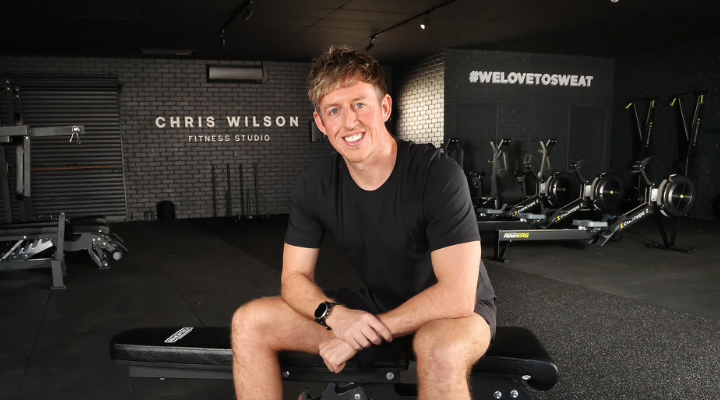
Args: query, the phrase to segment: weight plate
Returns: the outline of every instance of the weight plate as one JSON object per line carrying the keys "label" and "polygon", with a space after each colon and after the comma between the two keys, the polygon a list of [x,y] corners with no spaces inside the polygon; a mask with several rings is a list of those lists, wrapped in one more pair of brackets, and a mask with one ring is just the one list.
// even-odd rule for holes
{"label": "weight plate", "polygon": [[680,217],[686,215],[690,210],[694,203],[694,199],[695,189],[694,185],[690,179],[683,175],[674,174],[670,176],[662,182],[658,188],[658,193],[656,202],[659,207],[662,214],[668,217]]}
{"label": "weight plate", "polygon": [[595,208],[601,211],[608,213],[615,214],[619,212],[625,196],[625,191],[624,184],[620,178],[615,175],[604,173],[597,176],[593,181],[591,187],[591,192],[590,196]]}
{"label": "weight plate", "polygon": [[568,204],[579,197],[580,191],[580,183],[572,174],[565,172],[555,172],[547,181],[545,191],[546,198],[551,205],[555,207],[561,207]]}

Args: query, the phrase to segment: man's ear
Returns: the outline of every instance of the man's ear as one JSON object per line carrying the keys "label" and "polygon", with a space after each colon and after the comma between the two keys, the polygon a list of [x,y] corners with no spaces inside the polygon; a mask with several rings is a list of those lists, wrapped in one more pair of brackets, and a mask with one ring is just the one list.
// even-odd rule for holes
{"label": "man's ear", "polygon": [[389,94],[385,94],[385,95],[382,100],[381,104],[383,113],[383,119],[385,123],[390,117],[392,109],[392,100]]}
{"label": "man's ear", "polygon": [[317,126],[324,135],[327,136],[327,132],[325,127],[324,126],[322,119],[319,114],[315,111],[314,110],[313,115],[314,119]]}

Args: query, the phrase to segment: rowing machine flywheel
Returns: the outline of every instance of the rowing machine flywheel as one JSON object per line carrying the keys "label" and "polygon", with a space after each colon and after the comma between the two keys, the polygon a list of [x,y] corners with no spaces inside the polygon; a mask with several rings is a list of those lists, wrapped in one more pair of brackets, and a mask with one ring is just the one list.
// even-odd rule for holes
{"label": "rowing machine flywheel", "polygon": [[593,181],[591,187],[591,192],[590,196],[595,208],[606,213],[615,214],[619,212],[625,195],[625,190],[623,181],[618,176],[610,174],[604,173],[597,176]]}
{"label": "rowing machine flywheel", "polygon": [[690,179],[683,175],[675,174],[662,181],[658,188],[658,193],[656,202],[659,207],[662,214],[668,217],[678,217],[685,216],[690,210],[694,203],[694,199],[695,189],[694,185]]}
{"label": "rowing machine flywheel", "polygon": [[565,172],[555,172],[548,178],[545,189],[545,194],[549,203],[555,207],[562,207],[577,199],[580,192],[580,182],[572,174]]}

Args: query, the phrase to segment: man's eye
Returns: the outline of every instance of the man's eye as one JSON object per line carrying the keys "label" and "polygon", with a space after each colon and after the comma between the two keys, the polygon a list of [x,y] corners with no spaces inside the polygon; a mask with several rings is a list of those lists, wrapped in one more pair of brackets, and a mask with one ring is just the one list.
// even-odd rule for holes
{"label": "man's eye", "polygon": [[339,110],[337,109],[333,109],[329,110],[328,114],[330,115],[334,115],[338,114]]}
{"label": "man's eye", "polygon": [[357,103],[356,106],[356,108],[363,108],[365,106],[364,103]]}

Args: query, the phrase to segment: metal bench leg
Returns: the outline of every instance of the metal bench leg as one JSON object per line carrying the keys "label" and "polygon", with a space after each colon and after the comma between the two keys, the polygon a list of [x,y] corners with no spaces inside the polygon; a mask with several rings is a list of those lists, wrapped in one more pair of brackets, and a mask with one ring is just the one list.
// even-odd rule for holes
{"label": "metal bench leg", "polygon": [[59,260],[53,260],[49,262],[51,262],[52,279],[52,284],[51,289],[55,290],[58,289],[65,289],[66,287],[63,280],[63,262]]}

